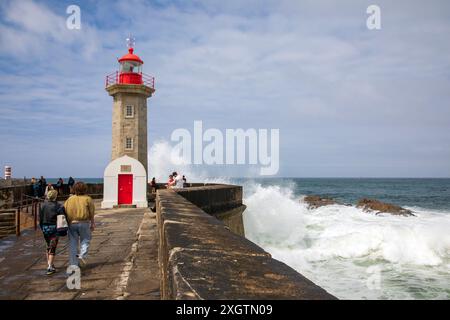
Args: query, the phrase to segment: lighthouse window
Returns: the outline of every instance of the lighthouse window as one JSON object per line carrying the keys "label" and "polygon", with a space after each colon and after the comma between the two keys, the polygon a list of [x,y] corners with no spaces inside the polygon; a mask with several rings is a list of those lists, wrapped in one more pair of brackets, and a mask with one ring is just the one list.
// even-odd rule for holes
{"label": "lighthouse window", "polygon": [[122,72],[128,73],[132,72],[136,73],[140,73],[141,71],[141,64],[137,62],[133,61],[125,61],[121,63],[122,67]]}
{"label": "lighthouse window", "polygon": [[131,62],[130,62],[127,61],[122,64],[122,71],[125,72],[133,72],[134,66]]}
{"label": "lighthouse window", "polygon": [[133,139],[131,138],[126,137],[128,138],[126,138],[125,149],[130,150],[134,149],[133,148]]}
{"label": "lighthouse window", "polygon": [[134,116],[134,106],[128,105],[127,107],[126,105],[125,112],[125,117],[128,118],[133,118]]}

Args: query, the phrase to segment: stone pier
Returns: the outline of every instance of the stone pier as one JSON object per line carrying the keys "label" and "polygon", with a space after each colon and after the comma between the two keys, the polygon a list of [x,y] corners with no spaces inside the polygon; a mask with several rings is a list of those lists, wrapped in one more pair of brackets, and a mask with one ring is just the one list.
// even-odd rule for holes
{"label": "stone pier", "polygon": [[88,265],[81,270],[81,290],[69,290],[66,285],[67,276],[65,272],[68,265],[68,252],[67,237],[60,238],[55,263],[58,272],[50,277],[45,275],[46,264],[44,240],[40,231],[28,230],[20,237],[11,236],[0,241],[0,299],[42,299],[46,300],[59,299],[144,299],[149,300],[160,299],[159,280],[159,270],[157,260],[157,243],[155,215],[146,209],[126,209],[98,210],[96,218],[97,227],[93,234]]}

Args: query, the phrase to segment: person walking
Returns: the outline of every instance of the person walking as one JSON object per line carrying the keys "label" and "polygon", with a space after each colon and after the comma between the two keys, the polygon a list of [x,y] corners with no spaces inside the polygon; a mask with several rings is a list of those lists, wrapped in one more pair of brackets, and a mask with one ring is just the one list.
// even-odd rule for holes
{"label": "person walking", "polygon": [[54,265],[54,259],[56,254],[56,250],[58,243],[59,238],[57,232],[57,215],[64,214],[64,207],[56,201],[58,195],[56,190],[50,190],[47,195],[47,199],[42,205],[40,209],[39,216],[39,224],[43,234],[46,244],[46,249],[47,263],[48,265],[46,273],[47,275],[51,275],[55,273],[56,269]]}
{"label": "person walking", "polygon": [[74,265],[82,267],[86,266],[86,260],[89,249],[91,237],[91,233],[95,228],[95,222],[94,217],[95,213],[95,209],[93,201],[91,197],[87,195],[87,186],[82,182],[76,182],[73,188],[74,194],[67,199],[64,205],[69,225],[68,235],[69,237],[69,265]]}

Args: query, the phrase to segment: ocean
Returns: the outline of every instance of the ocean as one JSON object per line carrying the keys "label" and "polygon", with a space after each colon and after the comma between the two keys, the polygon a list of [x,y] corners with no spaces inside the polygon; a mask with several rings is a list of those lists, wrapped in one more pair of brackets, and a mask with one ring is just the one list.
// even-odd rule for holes
{"label": "ocean", "polygon": [[[339,179],[285,178],[281,179],[238,179],[234,182],[243,184],[247,209],[244,215],[246,236],[272,254],[274,258],[284,262],[340,299],[450,299],[450,179]],[[365,212],[355,206],[357,200],[364,197],[373,198],[402,206],[413,211],[416,217],[382,216]],[[333,205],[310,210],[302,198],[309,194],[332,197],[351,206]]]}
{"label": "ocean", "polygon": [[[340,299],[450,299],[450,179],[387,179],[345,178],[282,178],[246,179],[221,178],[207,179],[186,168],[183,172],[191,182],[215,182],[239,184],[244,187],[244,202],[247,206],[244,216],[246,237],[261,246],[275,258],[287,264]],[[416,217],[382,216],[365,212],[355,206],[360,198],[374,198],[381,201],[396,204],[413,211]],[[333,205],[310,210],[302,198],[311,194],[331,197],[346,205]],[[86,178],[78,180],[94,183],[102,182],[102,178]],[[163,173],[169,172],[168,167]]]}

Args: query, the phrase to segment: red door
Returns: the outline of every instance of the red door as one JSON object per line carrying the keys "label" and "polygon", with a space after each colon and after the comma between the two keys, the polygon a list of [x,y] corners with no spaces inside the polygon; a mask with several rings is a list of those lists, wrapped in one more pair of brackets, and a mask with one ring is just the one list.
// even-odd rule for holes
{"label": "red door", "polygon": [[133,184],[133,175],[131,174],[119,174],[118,177],[118,204],[132,204]]}

